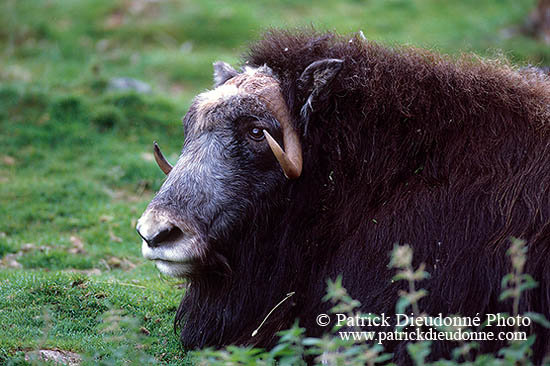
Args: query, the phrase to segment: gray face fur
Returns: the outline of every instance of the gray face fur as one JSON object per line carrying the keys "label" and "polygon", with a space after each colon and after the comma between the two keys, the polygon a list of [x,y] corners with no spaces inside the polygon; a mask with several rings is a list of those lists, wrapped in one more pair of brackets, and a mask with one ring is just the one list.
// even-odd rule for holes
{"label": "gray face fur", "polygon": [[143,238],[142,253],[145,258],[155,261],[158,269],[164,274],[182,277],[192,275],[196,264],[208,256],[209,242],[223,239],[237,222],[241,221],[257,196],[265,195],[285,179],[262,133],[265,128],[282,146],[282,128],[263,100],[269,98],[271,105],[286,107],[283,100],[273,100],[273,94],[265,95],[266,91],[279,87],[269,68],[247,69],[240,75],[227,64],[217,63],[215,67],[216,88],[197,96],[184,119],[185,141],[181,156],[157,194],[139,220],[137,230]]}

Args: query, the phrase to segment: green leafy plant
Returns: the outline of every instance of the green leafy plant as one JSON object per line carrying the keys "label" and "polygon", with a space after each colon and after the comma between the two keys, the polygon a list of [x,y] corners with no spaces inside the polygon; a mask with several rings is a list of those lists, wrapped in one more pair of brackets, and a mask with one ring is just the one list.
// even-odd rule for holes
{"label": "green leafy plant", "polygon": [[[305,337],[305,330],[296,323],[291,329],[281,332],[279,343],[269,352],[249,347],[244,348],[232,346],[222,350],[209,350],[196,352],[195,356],[201,365],[303,365],[307,359],[317,365],[377,365],[390,363],[393,356],[385,351],[383,345],[351,337],[342,337],[340,332],[342,325],[335,324],[330,332],[319,338]],[[408,354],[416,366],[487,365],[507,366],[524,365],[532,365],[531,356],[531,348],[535,340],[536,335],[532,335],[525,341],[511,341],[495,354],[477,354],[473,357],[471,352],[480,346],[475,342],[460,341],[453,351],[451,360],[428,361],[431,353],[431,341],[408,342],[407,347]],[[395,313],[404,313],[411,309],[415,315],[429,317],[421,312],[419,300],[429,295],[426,290],[418,288],[418,283],[430,277],[423,262],[415,269],[413,265],[413,250],[409,245],[395,246],[391,256],[390,266],[398,271],[392,281],[405,281],[408,289],[400,291]],[[511,260],[512,272],[503,277],[501,300],[513,299],[513,313],[516,317],[519,313],[519,302],[523,293],[538,286],[533,278],[524,272],[527,249],[524,241],[512,238],[512,244],[507,253]],[[333,281],[327,281],[327,293],[324,299],[332,304],[331,314],[345,314],[349,317],[365,317],[358,310],[360,303],[349,295],[342,285],[342,277],[340,276]],[[526,313],[522,315],[546,327],[550,327],[550,323],[542,314]],[[456,331],[454,327],[439,327],[438,331],[443,332]],[[395,332],[400,332],[411,324],[405,324],[395,328]]]}

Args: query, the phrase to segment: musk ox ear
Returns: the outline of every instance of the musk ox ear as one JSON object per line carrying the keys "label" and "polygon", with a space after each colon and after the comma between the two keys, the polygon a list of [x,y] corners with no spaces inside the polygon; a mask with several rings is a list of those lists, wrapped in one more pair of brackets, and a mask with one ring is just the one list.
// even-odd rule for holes
{"label": "musk ox ear", "polygon": [[302,94],[308,96],[301,110],[302,115],[307,119],[310,112],[314,110],[317,106],[328,98],[330,85],[335,78],[339,73],[343,66],[343,60],[339,59],[323,59],[312,63],[305,69],[298,80],[298,89]]}
{"label": "musk ox ear", "polygon": [[223,84],[228,80],[237,75],[238,73],[234,68],[227,63],[221,61],[213,62],[214,76],[214,87],[217,87]]}

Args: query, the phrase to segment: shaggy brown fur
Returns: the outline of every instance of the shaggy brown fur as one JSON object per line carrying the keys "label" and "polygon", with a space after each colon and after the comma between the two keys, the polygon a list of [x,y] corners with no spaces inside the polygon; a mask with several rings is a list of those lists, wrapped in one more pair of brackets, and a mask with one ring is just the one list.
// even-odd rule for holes
{"label": "shaggy brown fur", "polygon": [[[363,312],[392,314],[401,284],[390,281],[395,272],[387,267],[390,252],[395,243],[412,245],[416,265],[424,261],[432,278],[419,284],[431,294],[420,302],[420,308],[431,315],[458,313],[466,317],[511,310],[509,304],[498,301],[501,277],[512,270],[505,254],[512,236],[526,239],[529,246],[527,270],[539,283],[539,287],[524,294],[520,312],[535,311],[548,315],[550,307],[550,83],[536,72],[518,72],[504,62],[484,61],[470,55],[455,60],[424,50],[405,47],[388,48],[365,40],[311,32],[271,31],[250,49],[245,63],[252,66],[268,65],[279,79],[295,124],[301,134],[305,166],[300,179],[286,182],[267,197],[255,197],[255,210],[227,237],[213,245],[212,250],[227,259],[233,274],[222,279],[210,271],[192,281],[176,316],[182,327],[182,343],[188,347],[219,346],[235,343],[271,347],[276,340],[276,331],[290,327],[297,317],[310,335],[319,335],[325,330],[314,323],[318,313],[327,312],[329,305],[322,301],[327,279],[343,274],[344,285],[360,303]],[[344,66],[323,103],[305,117],[301,112],[306,96],[297,89],[297,80],[309,63],[326,58],[344,59]],[[535,325],[530,331],[536,333],[535,362],[539,362],[548,351],[549,331]],[[270,309],[292,290],[296,295],[277,309],[254,339],[250,335]],[[395,353],[395,362],[408,362],[404,342],[388,345]],[[452,344],[434,343],[433,358],[448,357]],[[481,352],[493,351],[502,343],[482,341]]]}

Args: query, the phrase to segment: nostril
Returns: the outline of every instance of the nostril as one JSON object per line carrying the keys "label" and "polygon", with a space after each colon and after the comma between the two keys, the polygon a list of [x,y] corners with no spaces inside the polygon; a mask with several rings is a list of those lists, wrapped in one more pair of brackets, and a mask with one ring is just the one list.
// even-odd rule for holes
{"label": "nostril", "polygon": [[148,243],[149,245],[154,247],[163,242],[167,240],[171,235],[175,227],[171,227],[162,230],[156,233],[156,234]]}
{"label": "nostril", "polygon": [[174,226],[170,226],[159,231],[149,237],[141,233],[139,229],[137,231],[141,238],[147,243],[149,247],[158,247],[162,245],[162,243],[171,241],[176,239],[182,235],[182,231],[178,227]]}

